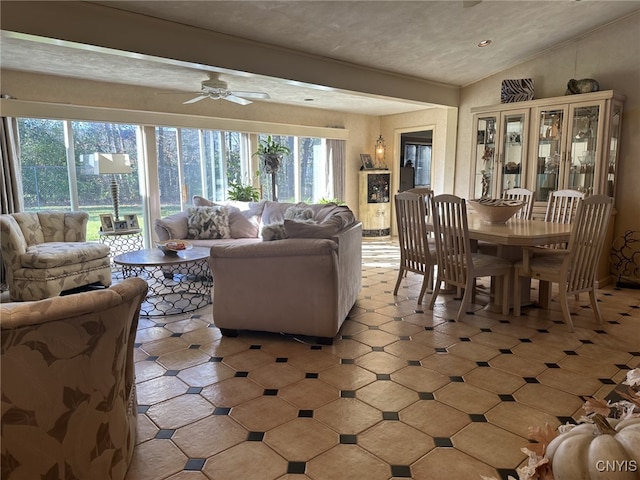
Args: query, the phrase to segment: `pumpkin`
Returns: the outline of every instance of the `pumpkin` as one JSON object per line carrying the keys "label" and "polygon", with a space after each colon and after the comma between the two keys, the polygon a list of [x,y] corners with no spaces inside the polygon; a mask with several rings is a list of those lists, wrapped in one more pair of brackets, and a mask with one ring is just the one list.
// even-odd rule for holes
{"label": "pumpkin", "polygon": [[547,447],[545,455],[550,461],[552,472],[555,480],[640,480],[640,418],[631,418],[622,420],[605,418],[597,413],[594,417],[594,423],[586,423],[580,424],[554,438]]}

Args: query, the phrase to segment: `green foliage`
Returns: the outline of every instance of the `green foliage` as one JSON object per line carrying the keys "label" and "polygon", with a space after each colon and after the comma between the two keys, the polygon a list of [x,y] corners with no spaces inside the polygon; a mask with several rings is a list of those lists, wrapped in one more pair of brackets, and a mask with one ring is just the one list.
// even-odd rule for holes
{"label": "green foliage", "polygon": [[325,204],[334,203],[337,205],[343,205],[347,204],[343,201],[336,198],[326,199],[323,197],[317,202],[320,204]]}
{"label": "green foliage", "polygon": [[229,188],[227,193],[230,200],[243,201],[258,201],[260,195],[259,190],[255,188],[251,185],[242,185],[242,184],[230,181],[229,184]]}
{"label": "green foliage", "polygon": [[292,152],[287,146],[275,141],[270,134],[266,139],[260,140],[257,151],[252,155],[288,155]]}

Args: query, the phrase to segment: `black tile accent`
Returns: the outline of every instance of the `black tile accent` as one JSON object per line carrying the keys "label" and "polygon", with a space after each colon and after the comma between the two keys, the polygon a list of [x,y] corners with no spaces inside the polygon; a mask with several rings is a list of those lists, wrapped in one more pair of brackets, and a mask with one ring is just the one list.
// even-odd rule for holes
{"label": "black tile accent", "polygon": [[628,352],[630,355],[635,356],[640,356],[640,352],[632,351],[634,352]]}
{"label": "black tile accent", "polygon": [[263,391],[263,395],[268,396],[277,396],[278,392],[278,389],[266,389]]}
{"label": "black tile accent", "polygon": [[317,373],[306,373],[305,378],[310,379],[317,379],[319,378],[319,374]]}
{"label": "black tile accent", "polygon": [[176,430],[174,429],[160,429],[156,434],[154,438],[157,439],[171,439],[174,434]]}
{"label": "black tile accent", "polygon": [[322,350],[322,346],[320,345],[312,345],[310,348],[310,350]]}
{"label": "black tile accent", "polygon": [[483,332],[488,333],[493,331],[489,328],[481,328],[480,331]]}
{"label": "black tile accent", "polygon": [[341,364],[354,364],[355,362],[355,360],[353,359],[341,359]]}
{"label": "black tile accent", "polygon": [[470,414],[468,415],[472,422],[486,423],[487,421],[486,417],[482,414]]}
{"label": "black tile accent", "polygon": [[500,353],[505,354],[513,354],[513,352],[509,349],[499,349]]}
{"label": "black tile accent", "polygon": [[180,372],[180,370],[166,370],[163,376],[177,376]]}
{"label": "black tile accent", "polygon": [[531,339],[527,338],[522,338],[518,340],[522,343],[533,343]]}
{"label": "black tile accent", "polygon": [[620,322],[613,320],[612,321],[608,321],[609,324],[616,325],[620,325]]}
{"label": "black tile accent", "polygon": [[138,405],[137,408],[137,412],[143,414],[147,412],[150,407],[150,405]]}
{"label": "black tile accent", "polygon": [[480,361],[476,362],[477,366],[482,367],[490,367],[490,364],[487,362],[483,361]]}
{"label": "black tile accent", "polygon": [[602,384],[609,385],[614,385],[617,383],[612,380],[608,378],[600,378],[598,379]]}
{"label": "black tile accent", "polygon": [[564,351],[565,354],[571,356],[577,356],[578,354],[574,351]]}
{"label": "black tile accent", "polygon": [[447,349],[442,347],[439,347],[435,348],[436,353],[448,353]]}
{"label": "black tile accent", "polygon": [[616,367],[623,370],[631,370],[631,367],[630,367],[625,364],[615,364]]}
{"label": "black tile accent", "polygon": [[584,344],[592,344],[594,343],[590,340],[586,339],[581,339],[580,342]]}
{"label": "black tile accent", "polygon": [[378,326],[370,326],[372,325],[368,326],[368,330],[380,330],[380,327]]}
{"label": "black tile accent", "polygon": [[499,323],[504,324],[508,324],[512,323],[508,320],[503,320],[505,319],[501,320],[500,319]]}
{"label": "black tile accent", "polygon": [[143,343],[134,343],[134,348],[139,348],[142,344]]}
{"label": "black tile accent", "polygon": [[230,407],[216,407],[214,410],[213,414],[216,415],[227,415],[230,413],[231,409]]}
{"label": "black tile accent", "polygon": [[339,440],[340,444],[357,444],[357,435],[349,434],[342,434],[339,436]]}
{"label": "black tile accent", "polygon": [[145,360],[146,361],[155,361],[160,357],[158,356],[147,356]]}
{"label": "black tile accent", "polygon": [[239,371],[235,373],[234,377],[248,377],[249,372],[245,371]]}
{"label": "black tile accent", "polygon": [[537,329],[537,332],[542,333],[549,333],[549,330],[545,329]]}
{"label": "black tile accent", "polygon": [[299,410],[298,415],[299,418],[313,418],[314,412],[313,410]]}
{"label": "black tile accent", "polygon": [[184,469],[184,470],[193,471],[201,471],[204,466],[206,459],[192,458],[190,458],[186,463]]}
{"label": "black tile accent", "polygon": [[249,432],[247,437],[247,441],[262,441],[264,437],[265,433],[266,432]]}
{"label": "black tile accent", "polygon": [[461,337],[458,339],[462,342],[471,342],[471,339],[468,337]]}
{"label": "black tile accent", "polygon": [[166,326],[167,324],[168,323],[164,323],[160,322],[155,324],[156,327],[160,327],[161,328]]}
{"label": "black tile accent", "polygon": [[514,402],[515,400],[515,398],[510,394],[500,394],[498,395],[501,401],[506,402]]}
{"label": "black tile accent", "polygon": [[409,336],[399,336],[399,340],[402,341],[407,341],[411,340],[411,337]]}
{"label": "black tile accent", "polygon": [[424,313],[424,310],[421,309],[417,309],[413,311],[415,312],[413,313],[420,314]]}
{"label": "black tile accent", "polygon": [[523,377],[526,383],[534,384],[537,383],[541,383],[534,377]]}
{"label": "black tile accent", "polygon": [[449,377],[452,383],[453,382],[460,383],[464,383],[464,378],[461,376],[449,376]]}
{"label": "black tile accent", "polygon": [[434,327],[432,326],[425,326],[424,329],[426,331],[433,331],[434,329]]}
{"label": "black tile accent", "polygon": [[186,394],[199,394],[202,392],[203,388],[204,387],[189,387],[187,390]]}
{"label": "black tile accent", "polygon": [[384,347],[377,346],[373,346],[375,347],[372,347],[372,351],[375,352],[384,352]]}
{"label": "black tile accent", "polygon": [[223,358],[224,357],[211,357],[209,360],[209,362],[215,363],[219,363],[222,362]]}
{"label": "black tile accent", "polygon": [[558,416],[556,417],[562,425],[569,423],[570,424],[576,424],[576,422],[572,417],[562,416]]}
{"label": "black tile accent", "polygon": [[288,358],[286,357],[279,357],[277,358],[276,359],[276,363],[286,363],[288,362]]}
{"label": "black tile accent", "polygon": [[356,393],[355,390],[343,390],[340,392],[340,396],[343,398],[354,398],[356,397]]}
{"label": "black tile accent", "polygon": [[178,338],[182,336],[184,334],[180,333],[172,333],[170,336],[170,337],[174,337]]}
{"label": "black tile accent", "polygon": [[596,333],[601,334],[608,334],[608,332],[604,330],[594,330]]}
{"label": "black tile accent", "polygon": [[306,462],[290,462],[288,463],[287,472],[289,474],[304,474],[306,469]]}
{"label": "black tile accent", "polygon": [[190,349],[199,349],[201,345],[197,344],[193,344],[188,347]]}
{"label": "black tile accent", "polygon": [[544,364],[548,367],[546,368],[561,368],[560,366],[555,363],[546,363]]}
{"label": "black tile accent", "polygon": [[377,380],[386,381],[391,380],[391,378],[390,374],[377,374],[376,377]]}
{"label": "black tile accent", "polygon": [[447,447],[452,448],[453,444],[450,438],[446,437],[434,437],[434,442],[436,447]]}
{"label": "black tile accent", "polygon": [[341,339],[345,340],[349,340],[353,338],[353,336],[351,335],[343,335],[342,334]]}
{"label": "black tile accent", "polygon": [[422,400],[434,400],[435,398],[432,392],[418,392],[419,398]]}
{"label": "black tile accent", "polygon": [[420,361],[416,360],[408,360],[407,363],[408,366],[421,366],[421,365]]}
{"label": "black tile accent", "polygon": [[249,347],[250,350],[258,350],[262,348],[262,346],[260,345],[254,344]]}
{"label": "black tile accent", "polygon": [[398,412],[382,412],[383,414],[383,420],[391,420],[395,421],[399,420],[399,416]]}
{"label": "black tile accent", "polygon": [[518,474],[516,470],[514,469],[497,468],[496,470],[500,476],[501,479],[506,480],[510,477],[517,478],[518,478]]}
{"label": "black tile accent", "polygon": [[411,472],[410,466],[406,465],[390,465],[392,477],[405,478],[411,478],[412,475]]}

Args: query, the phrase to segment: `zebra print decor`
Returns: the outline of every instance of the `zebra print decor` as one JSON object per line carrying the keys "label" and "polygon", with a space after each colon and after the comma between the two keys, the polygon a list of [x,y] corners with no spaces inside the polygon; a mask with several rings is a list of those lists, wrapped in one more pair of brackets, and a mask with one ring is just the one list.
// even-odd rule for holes
{"label": "zebra print decor", "polygon": [[530,78],[524,79],[510,79],[502,81],[501,92],[501,103],[509,103],[532,100],[534,96],[534,80]]}

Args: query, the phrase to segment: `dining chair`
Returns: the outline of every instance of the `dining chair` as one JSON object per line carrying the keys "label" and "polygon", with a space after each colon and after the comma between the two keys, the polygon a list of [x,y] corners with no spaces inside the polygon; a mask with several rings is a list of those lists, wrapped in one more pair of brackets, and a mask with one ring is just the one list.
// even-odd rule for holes
{"label": "dining chair", "polygon": [[426,211],[426,215],[427,223],[430,223],[430,212],[431,208],[430,201],[431,197],[433,197],[434,193],[432,189],[428,187],[415,187],[410,189],[406,190],[406,192],[412,193],[424,196]]}
{"label": "dining chair", "polygon": [[519,200],[523,201],[523,207],[513,216],[516,218],[531,219],[532,215],[534,199],[534,192],[524,188],[514,188],[503,191],[503,199],[512,200]]}
{"label": "dining chair", "polygon": [[473,295],[475,279],[480,277],[491,276],[493,281],[496,277],[503,277],[502,288],[502,313],[507,316],[510,308],[509,299],[509,286],[512,273],[512,262],[499,257],[477,253],[472,253],[471,248],[468,227],[468,223],[465,199],[449,194],[444,194],[432,197],[431,203],[437,256],[437,276],[429,307],[432,311],[443,282],[447,284],[464,290],[462,301],[456,317],[457,322],[461,320],[469,305]]}
{"label": "dining chair", "polygon": [[549,197],[545,217],[545,221],[550,222],[568,224],[573,222],[576,212],[579,200],[584,198],[584,193],[574,190],[569,189],[565,190],[552,191]]}
{"label": "dining chair", "polygon": [[605,241],[614,198],[603,195],[593,195],[579,201],[567,249],[553,249],[537,247],[523,247],[523,259],[515,265],[516,278],[514,292],[514,315],[519,316],[521,312],[519,276],[541,280],[540,296],[544,293],[543,284],[559,283],[559,299],[564,319],[573,333],[574,329],[569,308],[568,295],[577,295],[582,292],[588,292],[591,305],[598,323],[602,323],[602,317],[597,303],[595,287],[595,278],[598,261]]}
{"label": "dining chair", "polygon": [[426,225],[426,199],[425,195],[405,191],[394,196],[400,251],[400,265],[397,279],[394,290],[396,296],[403,277],[408,271],[423,275],[423,281],[417,303],[421,304],[427,288],[433,287],[434,269],[436,262],[435,245],[429,241],[429,235]]}

